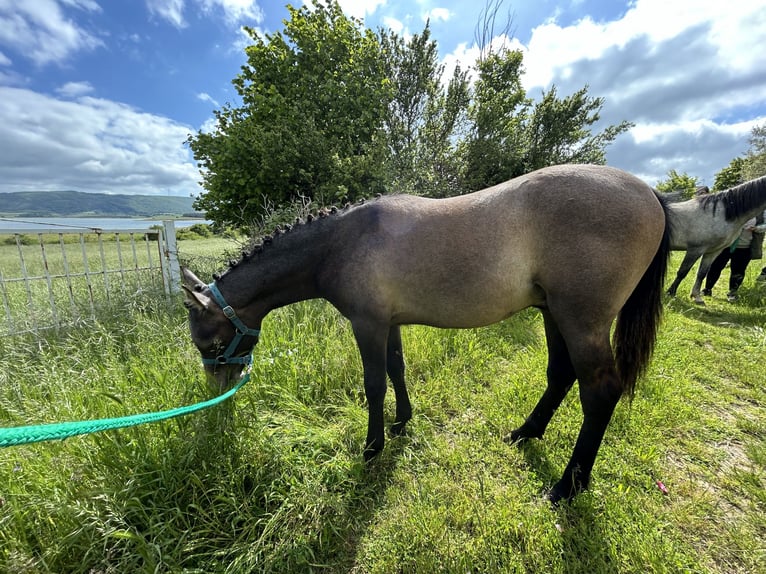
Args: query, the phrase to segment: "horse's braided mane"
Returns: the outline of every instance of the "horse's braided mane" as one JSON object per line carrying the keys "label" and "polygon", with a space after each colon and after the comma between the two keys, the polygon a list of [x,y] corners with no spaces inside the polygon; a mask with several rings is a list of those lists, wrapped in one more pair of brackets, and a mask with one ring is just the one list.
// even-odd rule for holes
{"label": "horse's braided mane", "polygon": [[[259,240],[255,241],[252,247],[248,250],[243,250],[238,260],[231,259],[228,263],[228,268],[222,273],[213,273],[213,279],[217,281],[221,281],[229,271],[241,264],[251,260],[273,243],[275,238],[282,236],[307,227],[313,222],[319,220],[334,216],[339,213],[343,213],[353,208],[364,204],[367,201],[363,198],[358,200],[356,204],[346,203],[340,208],[334,206],[324,207],[313,213],[309,213],[305,218],[296,218],[293,224],[278,225],[271,234],[263,235]],[[376,199],[382,197],[378,193]]]}
{"label": "horse's braided mane", "polygon": [[760,204],[766,203],[766,175],[759,178],[746,182],[721,192],[707,195],[700,196],[698,200],[704,210],[711,206],[714,214],[718,205],[723,205],[725,210],[725,217],[727,221],[736,219],[741,215],[749,211]]}

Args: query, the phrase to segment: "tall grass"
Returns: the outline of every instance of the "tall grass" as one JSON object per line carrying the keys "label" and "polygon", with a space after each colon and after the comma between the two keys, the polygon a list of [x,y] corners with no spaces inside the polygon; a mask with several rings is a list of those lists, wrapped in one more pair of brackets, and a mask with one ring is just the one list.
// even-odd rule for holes
{"label": "tall grass", "polygon": [[[0,450],[0,571],[18,573],[186,572],[191,573],[312,572],[386,573],[403,572],[653,572],[758,573],[766,571],[766,398],[763,387],[766,286],[755,285],[751,268],[740,301],[730,305],[720,294],[702,310],[681,297],[669,301],[653,362],[633,401],[619,404],[594,469],[592,488],[568,505],[552,508],[543,496],[565,467],[582,418],[575,391],[565,400],[543,439],[520,449],[501,441],[529,413],[544,387],[546,356],[541,319],[532,309],[485,329],[452,331],[413,326],[403,331],[408,380],[416,412],[405,436],[390,439],[380,457],[367,467],[360,456],[367,426],[360,362],[347,322],[324,302],[307,302],[276,311],[267,318],[256,354],[252,381],[228,404],[181,419],[82,437]],[[42,341],[20,338],[0,340],[0,426],[92,418],[163,409],[208,398],[198,355],[189,340],[183,308],[125,303],[114,317]],[[393,397],[387,397],[387,418],[393,422]]]}

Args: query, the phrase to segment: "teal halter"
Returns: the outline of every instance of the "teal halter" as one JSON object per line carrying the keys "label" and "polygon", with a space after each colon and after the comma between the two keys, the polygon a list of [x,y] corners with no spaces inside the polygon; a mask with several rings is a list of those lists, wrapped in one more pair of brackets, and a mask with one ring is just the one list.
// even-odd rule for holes
{"label": "teal halter", "polygon": [[236,314],[232,307],[227,304],[216,284],[213,282],[208,285],[212,295],[216,302],[222,309],[225,316],[231,321],[235,328],[235,336],[222,354],[214,358],[201,358],[204,365],[214,365],[235,364],[248,365],[252,363],[252,354],[251,352],[244,356],[232,356],[244,336],[251,336],[258,340],[261,330],[248,328]]}

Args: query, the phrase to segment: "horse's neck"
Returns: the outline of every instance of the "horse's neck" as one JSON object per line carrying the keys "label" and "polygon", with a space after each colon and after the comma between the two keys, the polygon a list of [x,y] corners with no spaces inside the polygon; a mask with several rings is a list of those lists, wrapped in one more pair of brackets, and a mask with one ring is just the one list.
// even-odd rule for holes
{"label": "horse's neck", "polygon": [[744,224],[749,220],[763,213],[766,208],[766,176],[753,180],[744,185],[749,185],[749,195],[745,201],[751,206],[738,215],[737,220],[738,224]]}
{"label": "horse's neck", "polygon": [[246,307],[256,303],[266,313],[272,309],[300,301],[317,297],[315,277],[319,266],[324,258],[329,239],[326,230],[322,230],[320,223],[316,222],[275,237],[269,244],[264,245],[261,251],[254,253],[224,275],[223,280],[234,301],[229,303],[235,307]]}

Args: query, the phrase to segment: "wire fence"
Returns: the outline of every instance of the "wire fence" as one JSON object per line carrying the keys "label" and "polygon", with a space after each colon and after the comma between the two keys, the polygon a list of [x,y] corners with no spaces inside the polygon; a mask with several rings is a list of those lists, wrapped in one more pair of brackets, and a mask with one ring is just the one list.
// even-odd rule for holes
{"label": "wire fence", "polygon": [[179,289],[180,279],[174,223],[166,220],[161,227],[150,229],[104,230],[100,229],[41,231],[31,229],[0,233],[0,300],[2,304],[2,320],[0,324],[0,336],[39,332],[76,324],[97,318],[101,309],[113,307],[116,301],[163,293],[169,297]]}

